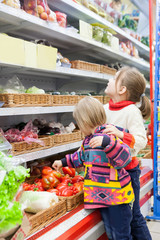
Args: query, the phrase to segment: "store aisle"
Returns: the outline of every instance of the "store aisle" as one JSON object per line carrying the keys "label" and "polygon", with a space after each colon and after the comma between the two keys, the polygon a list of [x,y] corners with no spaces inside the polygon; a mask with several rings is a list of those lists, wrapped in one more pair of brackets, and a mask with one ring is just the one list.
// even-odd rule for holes
{"label": "store aisle", "polygon": [[147,224],[149,228],[152,238],[152,240],[160,240],[160,221],[156,221],[152,220],[151,221],[147,221]]}

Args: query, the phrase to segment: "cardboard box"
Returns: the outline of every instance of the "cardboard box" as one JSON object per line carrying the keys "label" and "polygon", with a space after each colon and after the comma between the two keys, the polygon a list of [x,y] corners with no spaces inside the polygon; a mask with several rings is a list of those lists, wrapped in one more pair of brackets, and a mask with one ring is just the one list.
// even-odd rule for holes
{"label": "cardboard box", "polygon": [[30,67],[37,68],[37,45],[34,43],[26,41],[24,41],[25,58],[25,65],[26,67]]}
{"label": "cardboard box", "polygon": [[14,64],[21,65],[23,66],[25,62],[24,44],[24,40],[23,40],[16,38],[11,37],[4,34],[0,34],[0,62]]}
{"label": "cardboard box", "polygon": [[37,44],[37,68],[52,70],[56,69],[57,52],[57,49],[52,47],[45,46],[43,45]]}

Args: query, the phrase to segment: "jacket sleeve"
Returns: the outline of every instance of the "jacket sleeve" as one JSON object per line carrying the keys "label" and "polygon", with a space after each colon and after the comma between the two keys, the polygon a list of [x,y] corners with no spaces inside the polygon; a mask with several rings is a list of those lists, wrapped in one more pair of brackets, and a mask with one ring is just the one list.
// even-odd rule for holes
{"label": "jacket sleeve", "polygon": [[116,126],[117,129],[123,132],[123,142],[129,146],[130,148],[134,148],[135,140],[134,136],[131,134],[130,134],[128,130],[118,126]]}
{"label": "jacket sleeve", "polygon": [[81,151],[77,151],[72,154],[67,154],[64,159],[61,159],[63,167],[64,166],[66,166],[74,168],[82,167],[83,166],[84,158],[84,150],[83,143],[80,150]]}
{"label": "jacket sleeve", "polygon": [[104,146],[104,142],[106,142],[106,147],[104,147],[104,150],[108,158],[111,165],[116,169],[120,169],[126,167],[131,161],[131,157],[130,148],[124,143],[119,139],[116,137],[112,135],[108,135],[106,134],[103,138],[107,140],[102,142]]}

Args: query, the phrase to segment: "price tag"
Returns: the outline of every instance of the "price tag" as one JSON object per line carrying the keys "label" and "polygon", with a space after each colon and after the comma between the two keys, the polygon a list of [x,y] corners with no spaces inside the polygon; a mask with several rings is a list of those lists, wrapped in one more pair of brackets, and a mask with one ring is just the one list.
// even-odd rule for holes
{"label": "price tag", "polygon": [[89,24],[81,20],[79,20],[79,31],[81,36],[88,39],[92,39],[92,26]]}

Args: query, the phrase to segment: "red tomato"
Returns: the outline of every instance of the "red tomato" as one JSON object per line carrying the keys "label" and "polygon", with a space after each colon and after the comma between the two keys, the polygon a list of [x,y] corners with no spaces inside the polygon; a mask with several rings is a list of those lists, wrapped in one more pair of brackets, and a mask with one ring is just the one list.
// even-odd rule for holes
{"label": "red tomato", "polygon": [[62,169],[64,173],[64,174],[68,174],[70,177],[74,177],[75,175],[75,168],[66,167],[62,167]]}
{"label": "red tomato", "polygon": [[83,190],[83,187],[84,183],[82,182],[77,182],[72,185],[77,189],[78,193],[79,192]]}
{"label": "red tomato", "polygon": [[55,193],[58,197],[59,193],[58,189],[50,189],[46,191],[48,192]]}
{"label": "red tomato", "polygon": [[60,172],[53,170],[52,171],[53,175],[59,180],[61,181],[62,175]]}
{"label": "red tomato", "polygon": [[53,170],[53,169],[47,166],[44,166],[42,170],[42,175],[46,175],[50,174]]}
{"label": "red tomato", "polygon": [[76,175],[76,177],[75,175],[73,179],[72,177],[72,183],[74,183],[79,182],[84,180],[84,177],[80,175]]}
{"label": "red tomato", "polygon": [[42,178],[42,185],[45,190],[47,190],[53,188],[57,186],[59,182],[59,181],[52,173],[49,175],[47,175]]}
{"label": "red tomato", "polygon": [[73,194],[73,190],[68,188],[66,188],[61,191],[61,196],[67,196],[65,197],[69,196],[72,196]]}

